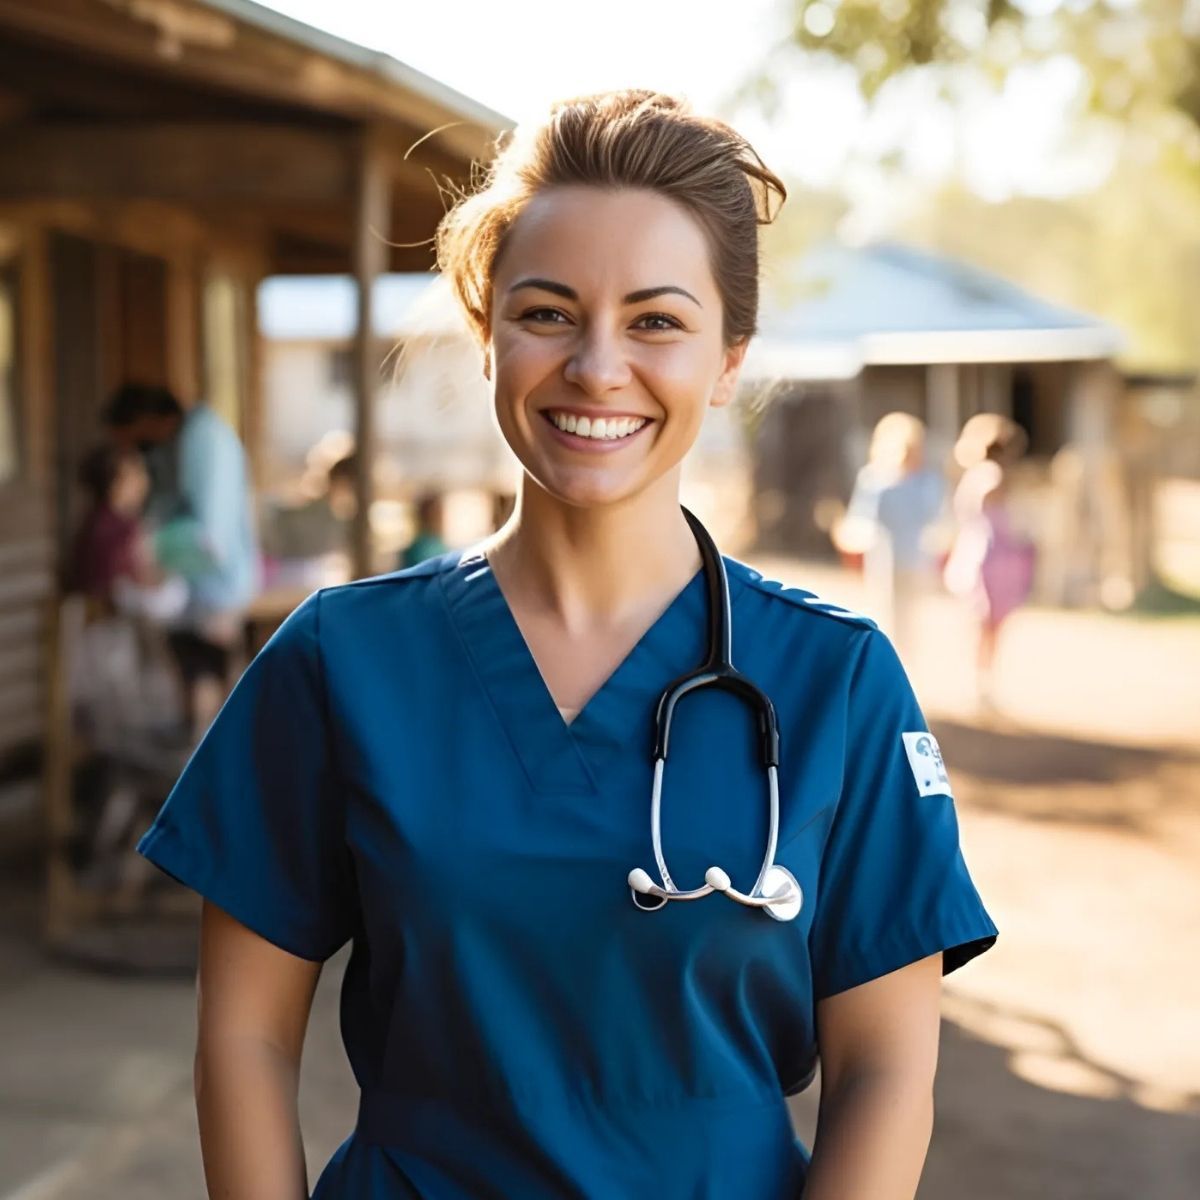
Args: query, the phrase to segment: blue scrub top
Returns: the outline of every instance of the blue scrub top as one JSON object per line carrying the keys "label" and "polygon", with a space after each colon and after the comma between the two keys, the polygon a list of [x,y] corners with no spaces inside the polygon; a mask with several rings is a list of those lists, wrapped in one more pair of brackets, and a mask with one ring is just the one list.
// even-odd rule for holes
{"label": "blue scrub top", "polygon": [[[809,1081],[816,1065],[814,1003],[941,950],[950,971],[991,945],[997,934],[963,865],[953,801],[901,735],[928,728],[890,643],[873,625],[729,560],[735,662],[774,699],[782,735],[780,861],[799,879],[805,898],[799,918],[786,924],[717,895],[647,913],[634,907],[625,877],[637,865],[654,872],[649,819],[654,708],[663,685],[703,659],[707,624],[702,574],[689,581],[570,726],[562,720],[488,565],[479,556],[449,554],[395,574],[324,590],[304,601],[250,665],[138,847],[147,858],[292,955],[321,962],[353,938],[342,994],[342,1037],[363,1095],[355,1129],[323,1170],[313,1200],[556,1200],[653,1195],[668,1200],[794,1200],[802,1190],[809,1154],[794,1136],[783,1097]],[[699,693],[680,703],[666,769],[663,820],[665,858],[678,887],[696,886],[715,862],[745,891],[758,875],[767,829],[767,794],[750,713],[728,694]]]}

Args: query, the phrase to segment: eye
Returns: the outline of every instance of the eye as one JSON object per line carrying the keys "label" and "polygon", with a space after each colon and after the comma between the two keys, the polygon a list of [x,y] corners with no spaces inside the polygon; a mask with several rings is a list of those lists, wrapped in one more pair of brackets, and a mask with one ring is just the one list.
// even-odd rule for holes
{"label": "eye", "polygon": [[641,329],[652,332],[679,330],[683,328],[682,322],[666,313],[648,313],[638,318],[635,324]]}
{"label": "eye", "polygon": [[520,321],[531,321],[535,323],[563,323],[570,319],[560,310],[548,307],[539,307],[527,310],[521,314]]}

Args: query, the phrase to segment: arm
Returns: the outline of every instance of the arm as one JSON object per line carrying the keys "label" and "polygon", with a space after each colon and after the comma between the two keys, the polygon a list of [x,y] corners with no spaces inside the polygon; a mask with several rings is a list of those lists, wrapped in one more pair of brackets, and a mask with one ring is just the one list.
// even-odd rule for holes
{"label": "arm", "polygon": [[311,1003],[322,966],[277,948],[206,900],[203,913],[198,984],[198,1032],[194,1077],[203,1161],[209,1196],[214,1200],[306,1200],[309,1190],[297,1108],[299,1068]]}
{"label": "arm", "polygon": [[933,1116],[932,1086],[937,1063],[942,957],[940,953],[818,1002],[817,1019],[822,1072],[820,1108],[812,1162],[803,1200],[913,1200],[928,1148]]}

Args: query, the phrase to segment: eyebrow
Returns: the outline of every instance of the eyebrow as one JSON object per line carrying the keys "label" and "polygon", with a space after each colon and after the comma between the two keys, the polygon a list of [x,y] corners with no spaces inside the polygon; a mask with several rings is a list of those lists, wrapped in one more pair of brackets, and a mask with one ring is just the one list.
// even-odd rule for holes
{"label": "eyebrow", "polygon": [[[509,290],[510,294],[520,289],[531,288],[547,291],[573,301],[578,301],[578,293],[567,285],[547,279],[531,277],[519,281],[511,286]],[[624,304],[636,304],[667,294],[677,294],[683,296],[702,308],[700,301],[688,291],[675,285],[664,285],[637,290],[628,294],[623,299]]]}

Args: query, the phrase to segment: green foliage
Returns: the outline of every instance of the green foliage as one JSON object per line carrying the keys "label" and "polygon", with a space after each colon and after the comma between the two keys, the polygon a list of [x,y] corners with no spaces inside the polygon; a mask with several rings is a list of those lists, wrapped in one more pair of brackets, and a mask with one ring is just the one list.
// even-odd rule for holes
{"label": "green foliage", "polygon": [[1150,170],[1127,157],[1098,191],[1062,200],[1018,196],[999,204],[986,202],[957,184],[932,197],[921,213],[897,231],[902,237],[943,253],[958,256],[1015,281],[1047,299],[1100,316],[1125,331],[1130,341],[1120,358],[1123,365],[1133,369],[1187,372],[1196,368],[1200,336],[1200,179],[1189,174]]}
{"label": "green foliage", "polygon": [[[801,49],[829,54],[855,65],[864,96],[871,99],[887,80],[908,67],[940,62],[966,62],[973,49],[948,21],[948,11],[956,7],[954,0],[792,0],[791,38]],[[982,3],[973,6],[978,12],[991,6]]]}
{"label": "green foliage", "polygon": [[[1131,334],[1125,364],[1153,369],[1188,370],[1200,365],[1200,0],[878,0],[779,0],[788,7],[788,36],[738,98],[777,112],[782,82],[794,68],[797,52],[849,65],[868,104],[884,105],[889,82],[917,72],[937,80],[940,95],[953,100],[961,83],[986,84],[998,91],[1014,69],[1066,56],[1079,63],[1087,84],[1076,120],[1105,127],[1116,147],[1112,173],[1094,192],[1060,201],[1018,196],[1002,204],[987,203],[956,183],[929,197],[921,214],[894,232],[996,271],[1045,296],[1107,318]],[[897,153],[876,164],[897,173],[903,157]]]}
{"label": "green foliage", "polygon": [[1192,0],[1086,0],[1025,8],[1008,0],[790,0],[788,42],[802,51],[830,56],[854,66],[863,96],[873,100],[887,81],[914,69],[934,66],[969,69],[999,84],[1014,66],[1068,54],[1082,65],[1090,81],[1089,102],[1093,111],[1124,120],[1144,105],[1175,108],[1200,127],[1200,17]]}

